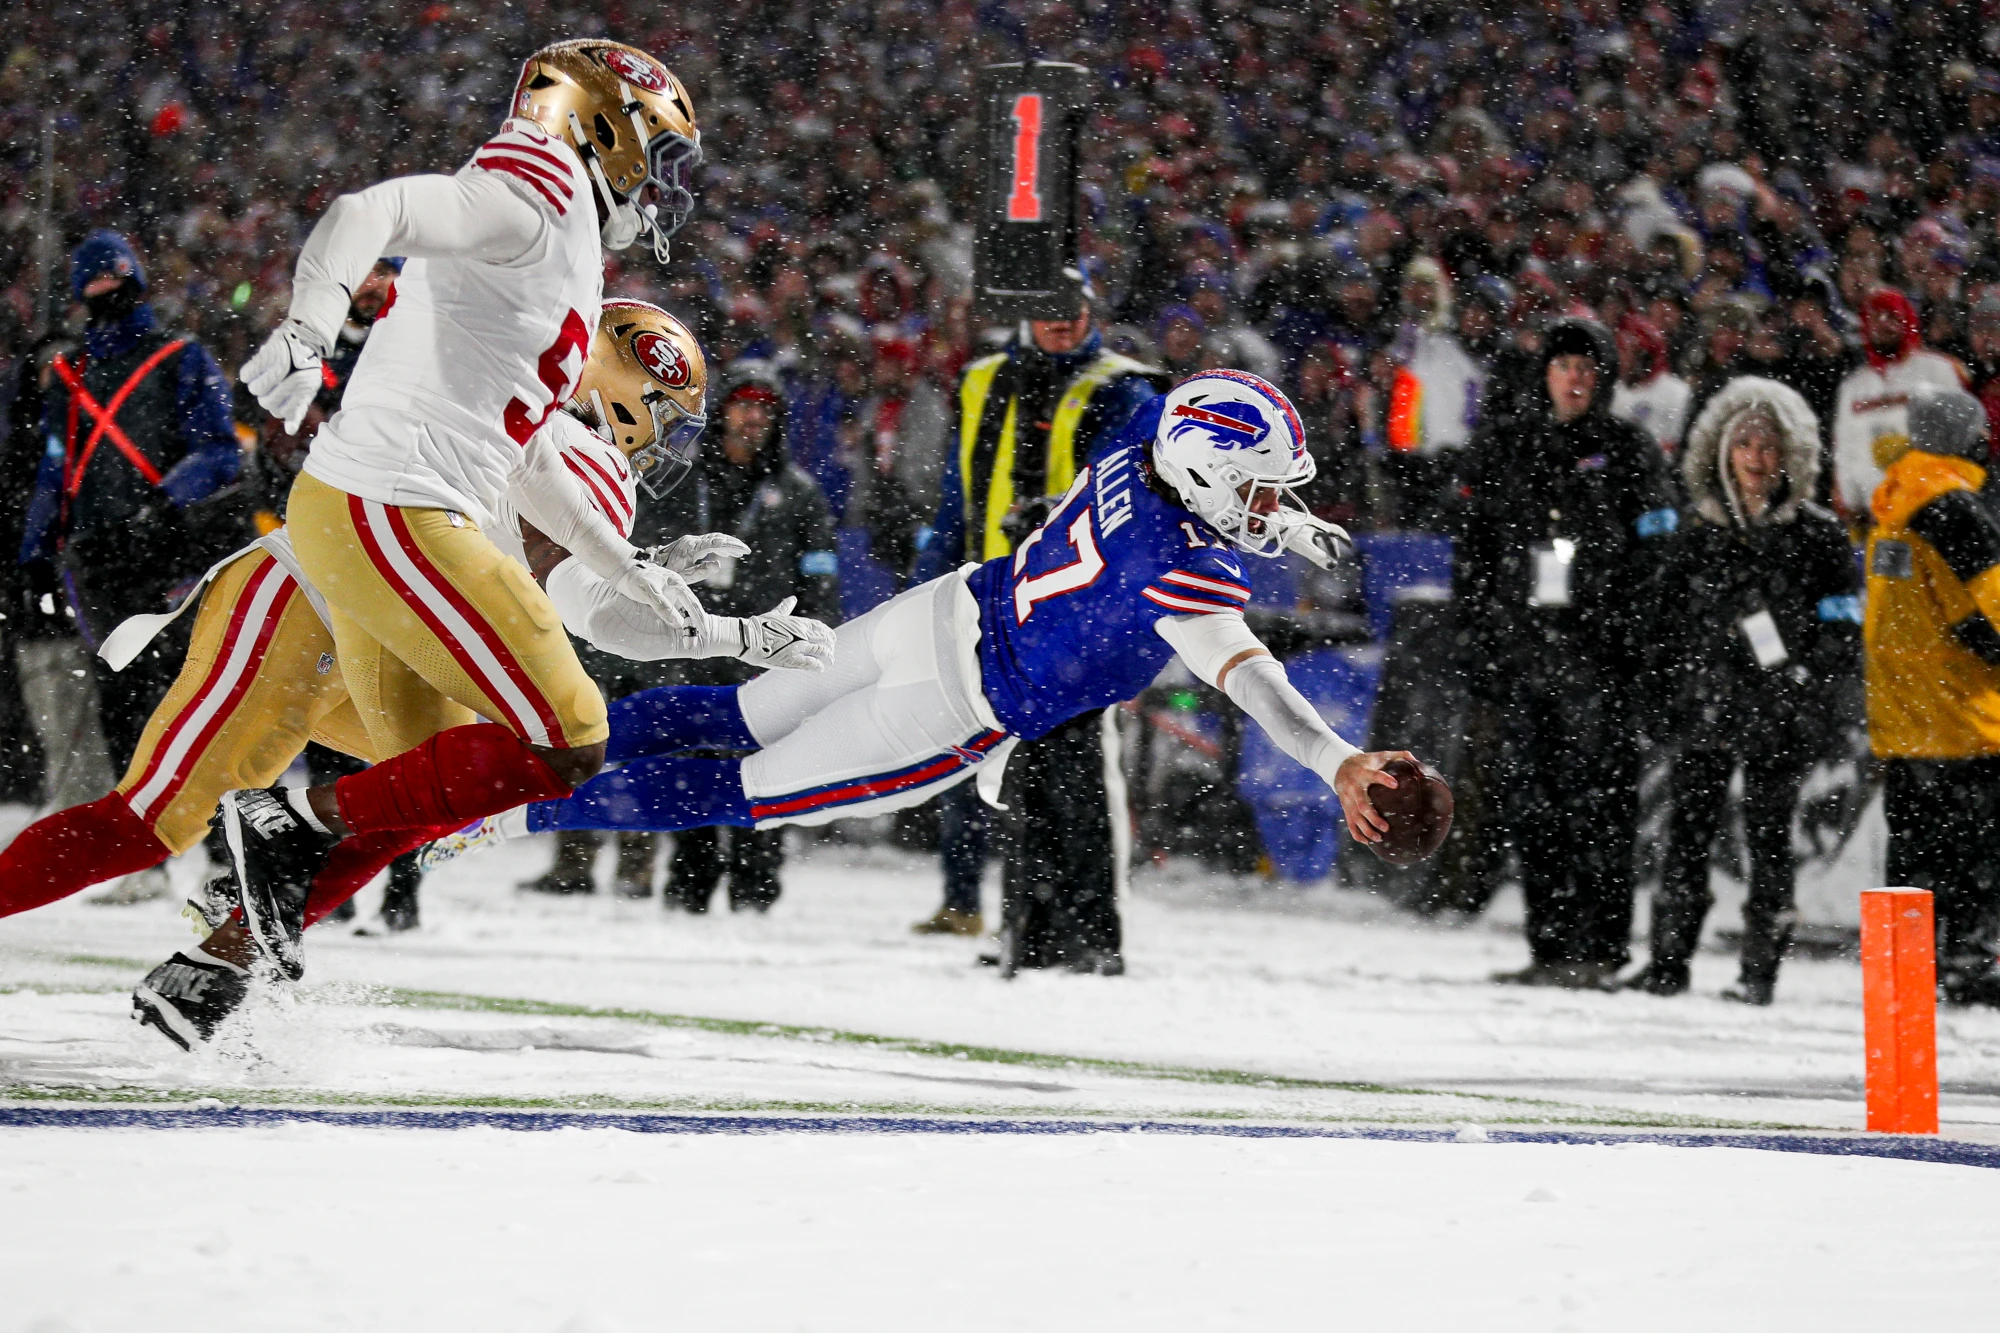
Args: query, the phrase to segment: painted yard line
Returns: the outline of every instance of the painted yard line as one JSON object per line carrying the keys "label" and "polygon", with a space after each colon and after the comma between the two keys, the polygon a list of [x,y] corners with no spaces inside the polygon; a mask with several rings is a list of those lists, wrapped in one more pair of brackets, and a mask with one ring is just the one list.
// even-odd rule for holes
{"label": "painted yard line", "polygon": [[[224,1109],[232,1108],[509,1111],[566,1114],[581,1112],[770,1115],[855,1115],[922,1118],[977,1116],[1002,1119],[1044,1119],[1052,1115],[1047,1105],[970,1105],[912,1101],[817,1101],[770,1098],[622,1098],[604,1094],[536,1097],[412,1092],[381,1094],[281,1088],[110,1086],[64,1085],[45,1083],[0,1084],[0,1105],[44,1106]],[[1294,1111],[1070,1106],[1060,1111],[1060,1118],[1079,1122],[1157,1120],[1345,1126],[1362,1124],[1458,1127],[1473,1117],[1470,1108],[1440,1108],[1434,1113],[1404,1113],[1380,1106],[1320,1114]],[[1478,1113],[1480,1125],[1694,1131],[1815,1131],[1815,1127],[1778,1122],[1703,1119],[1686,1116],[1649,1116],[1640,1111],[1601,1116],[1583,1113],[1593,1108],[1574,1108],[1574,1115]]]}
{"label": "painted yard line", "polygon": [[[1455,1131],[1358,1125],[1324,1126],[1148,1121],[1083,1122],[1064,1119],[1027,1119],[841,1116],[736,1116],[412,1110],[338,1110],[291,1108],[101,1108],[0,1106],[0,1128],[237,1128],[300,1122],[348,1127],[447,1130],[483,1127],[528,1132],[583,1128],[682,1134],[829,1134],[1063,1135],[1113,1133],[1139,1133],[1196,1137],[1334,1139],[1429,1143],[1453,1143]],[[1678,1147],[1722,1147],[2000,1168],[2000,1146],[1925,1137],[1853,1134],[1629,1133],[1552,1129],[1487,1129],[1489,1144],[1619,1145],[1644,1144]]]}
{"label": "painted yard line", "polygon": [[506,997],[492,997],[458,993],[390,989],[384,993],[392,1004],[422,1008],[504,1013],[530,1016],[600,1018],[729,1035],[753,1036],[854,1045],[934,1057],[1057,1070],[1085,1070],[1132,1078],[1285,1090],[1331,1091],[1368,1095],[1416,1097],[1452,1096],[1499,1104],[1565,1106],[1572,1104],[1488,1093],[1442,1093],[1429,1089],[1349,1081],[1301,1078],[1250,1071],[1064,1055],[926,1039],[889,1036],[817,1026],[712,1018],[623,1008],[586,1006]]}
{"label": "painted yard line", "polygon": [[[861,1046],[934,1058],[1063,1071],[1084,1070],[1123,1078],[1286,1091],[1314,1091],[1410,1098],[1453,1098],[1518,1109],[1547,1108],[1543,1115],[1510,1115],[1503,1118],[1537,1124],[1555,1118],[1596,1124],[1694,1128],[1790,1128],[1774,1122],[1717,1119],[1676,1114],[1652,1115],[1590,1104],[1501,1094],[1292,1077],[1251,1071],[1056,1054],[925,1039],[888,1036],[816,1026],[731,1019],[527,999],[370,986],[364,990],[387,1005],[444,1012],[482,1012],[525,1016],[600,1019],[724,1035]],[[30,984],[7,988],[41,993],[54,993],[56,989]],[[79,956],[73,961],[110,964],[121,960]]]}

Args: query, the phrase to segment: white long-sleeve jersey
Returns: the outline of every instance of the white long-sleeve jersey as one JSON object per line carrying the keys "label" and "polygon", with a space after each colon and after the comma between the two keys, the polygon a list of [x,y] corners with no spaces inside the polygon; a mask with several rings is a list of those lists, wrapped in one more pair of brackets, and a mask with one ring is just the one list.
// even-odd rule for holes
{"label": "white long-sleeve jersey", "polygon": [[1343,761],[1361,751],[1330,728],[1288,678],[1285,669],[1258,640],[1239,611],[1159,617],[1153,628],[1171,645],[1182,662],[1203,682],[1220,689],[1261,727],[1281,750],[1321,777],[1330,788]]}
{"label": "white long-sleeve jersey", "polygon": [[[528,446],[539,455],[514,475],[489,534],[501,551],[524,565],[529,565],[521,535],[521,516],[541,513],[551,504],[571,503],[578,492],[589,500],[581,519],[600,530],[593,536],[601,543],[622,542],[630,535],[638,498],[634,475],[623,454],[567,412],[557,412]],[[713,636],[667,625],[654,609],[622,595],[582,557],[573,553],[548,575],[545,589],[568,631],[600,650],[633,661],[718,655]]]}
{"label": "white long-sleeve jersey", "polygon": [[589,179],[576,152],[532,122],[511,118],[454,176],[415,176],[390,180],[336,200],[307,241],[297,266],[291,313],[323,349],[332,347],[353,290],[382,255],[409,258],[344,392],[342,409],[319,431],[305,468],[311,475],[348,493],[387,504],[457,510],[491,532],[505,488],[537,430],[571,394],[597,323],[602,299],[602,248]]}
{"label": "white long-sleeve jersey", "polygon": [[[530,443],[556,462],[554,469],[518,469],[485,532],[504,555],[530,568],[521,533],[522,510],[567,514],[570,541],[580,532],[602,548],[624,547],[636,512],[637,492],[633,475],[621,452],[567,412],[556,413]],[[568,629],[602,651],[635,660],[728,655],[729,637],[668,626],[656,609],[625,597],[581,558],[573,554],[561,562],[546,581],[550,599]],[[331,626],[327,604],[293,556],[288,533],[282,528],[218,562],[172,612],[129,617],[103,645],[102,655],[119,670],[176,618],[198,604],[208,583],[233,561],[258,548],[272,554],[300,586],[322,621]]]}

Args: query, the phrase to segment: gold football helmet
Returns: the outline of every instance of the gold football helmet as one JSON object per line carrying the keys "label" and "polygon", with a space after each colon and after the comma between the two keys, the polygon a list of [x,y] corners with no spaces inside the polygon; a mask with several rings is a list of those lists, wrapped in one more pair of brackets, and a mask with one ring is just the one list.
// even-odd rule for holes
{"label": "gold football helmet", "polygon": [[534,121],[575,148],[591,175],[607,214],[601,233],[608,248],[625,249],[642,233],[649,235],[659,262],[667,262],[669,237],[686,221],[694,202],[687,180],[703,158],[692,102],[678,78],[654,58],[632,46],[599,39],[576,39],[545,46],[526,59],[512,100],[512,114]]}
{"label": "gold football helmet", "polygon": [[573,398],[593,413],[600,433],[628,457],[639,485],[655,500],[664,497],[692,470],[699,438],[706,425],[705,404],[707,372],[703,353],[691,332],[670,313],[645,301],[607,299]]}

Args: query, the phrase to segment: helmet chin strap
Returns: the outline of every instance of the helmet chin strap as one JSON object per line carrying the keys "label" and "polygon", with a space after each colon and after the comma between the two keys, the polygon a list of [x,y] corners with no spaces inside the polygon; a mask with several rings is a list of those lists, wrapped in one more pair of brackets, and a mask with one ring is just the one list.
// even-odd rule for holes
{"label": "helmet chin strap", "polygon": [[568,121],[574,143],[593,181],[599,200],[605,209],[605,217],[600,229],[601,242],[609,249],[622,250],[630,247],[643,229],[637,209],[615,193],[602,166],[599,154],[586,136],[577,113],[573,110],[568,113]]}
{"label": "helmet chin strap", "polygon": [[[649,234],[657,262],[664,266],[670,258],[670,238],[659,225],[657,217],[657,206],[648,204],[642,207],[632,206],[637,217],[633,239],[642,234]],[[648,136],[642,116],[643,105],[634,95],[628,83],[621,79],[618,85],[622,102],[621,109],[629,117],[637,142],[643,150],[648,143]]]}
{"label": "helmet chin strap", "polygon": [[658,223],[657,214],[657,206],[650,204],[636,210],[642,219],[641,226],[642,233],[649,234],[657,262],[663,266],[668,263],[670,256],[670,237]]}
{"label": "helmet chin strap", "polygon": [[616,444],[615,434],[609,424],[609,418],[602,400],[601,391],[595,388],[590,391],[590,398],[597,422],[594,432],[607,443]]}

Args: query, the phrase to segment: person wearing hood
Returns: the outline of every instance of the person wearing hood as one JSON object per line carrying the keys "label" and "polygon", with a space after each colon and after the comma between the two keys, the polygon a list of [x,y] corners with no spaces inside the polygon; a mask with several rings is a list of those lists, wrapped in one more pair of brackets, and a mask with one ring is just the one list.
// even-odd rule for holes
{"label": "person wearing hood", "polygon": [[1890,465],[1872,498],[1864,629],[1869,739],[1884,768],[1884,811],[1888,830],[1887,883],[1930,889],[1935,896],[1938,980],[1948,1002],[2000,1005],[1993,918],[2000,909],[2000,523],[1987,496],[1988,421],[1977,399],[1961,390],[1920,387],[1908,403],[1909,448]]}
{"label": "person wearing hood", "polygon": [[[931,533],[921,535],[914,582],[935,578],[958,565],[1011,554],[1066,492],[1098,447],[1170,382],[1165,372],[1105,349],[1093,321],[1094,291],[1087,268],[1063,270],[1076,295],[1074,318],[1027,321],[1003,351],[968,363],[958,387],[959,432],[947,454],[939,513]],[[1007,807],[1001,965],[1005,971],[1053,966],[1102,974],[1122,971],[1122,927],[1115,900],[1124,869],[1115,851],[1126,813],[1111,808],[1118,774],[1117,734],[1109,712],[1090,712],[1017,749],[1009,763]],[[945,899],[937,912],[912,927],[919,934],[979,935],[984,929],[979,894],[988,816],[969,783],[939,797]]]}
{"label": "person wearing hood", "polygon": [[1650,321],[1629,313],[1619,321],[1616,336],[1619,373],[1611,404],[1612,415],[1637,425],[1650,436],[1668,458],[1675,456],[1688,423],[1689,405],[1694,391],[1688,382],[1671,372],[1666,339]]}
{"label": "person wearing hood", "polygon": [[1492,708],[1500,736],[1497,772],[1501,818],[1520,856],[1532,963],[1496,981],[1589,988],[1606,984],[1628,960],[1638,813],[1637,689],[1660,540],[1677,527],[1660,452],[1643,431],[1609,412],[1617,365],[1612,335],[1596,321],[1571,318],[1555,322],[1546,336],[1537,396],[1508,427],[1484,429],[1469,448],[1458,491],[1453,572],[1461,667],[1475,705]]}
{"label": "person wearing hood", "polygon": [[1673,806],[1662,883],[1653,900],[1648,964],[1624,984],[1659,996],[1683,993],[1711,900],[1709,864],[1731,775],[1743,771],[1743,813],[1750,868],[1738,982],[1724,998],[1768,1005],[1794,922],[1793,817],[1804,775],[1831,744],[1860,679],[1860,580],[1844,528],[1832,513],[1812,503],[1820,469],[1819,426],[1801,394],[1771,379],[1743,375],[1712,397],[1690,432],[1680,461],[1689,517],[1666,542],[1649,676],[1667,707],[1665,734],[1678,744],[1670,775]]}
{"label": "person wearing hood", "polygon": [[1206,323],[1190,305],[1175,303],[1164,307],[1155,318],[1153,332],[1163,369],[1177,381],[1203,370],[1202,359],[1203,343],[1208,331]]}
{"label": "person wearing hood", "polygon": [[1454,335],[1454,313],[1449,279],[1436,260],[1420,254],[1405,267],[1401,294],[1402,320],[1388,351],[1393,367],[1385,427],[1385,466],[1396,488],[1401,527],[1432,527],[1444,498],[1445,484],[1478,424],[1485,372]]}
{"label": "person wearing hood", "polygon": [[1955,359],[1922,346],[1917,313],[1905,294],[1893,288],[1879,287],[1862,302],[1861,319],[1865,364],[1856,367],[1842,382],[1837,396],[1833,426],[1834,492],[1837,505],[1850,521],[1866,522],[1872,498],[1888,467],[1910,446],[1906,409],[1912,393],[1924,386],[1957,390],[1966,387],[1966,372]]}
{"label": "person wearing hood", "polygon": [[[702,586],[702,601],[717,616],[753,615],[795,598],[797,614],[839,624],[841,602],[835,525],[829,501],[815,478],[791,458],[784,441],[785,391],[769,363],[739,361],[722,379],[709,416],[721,429],[702,443],[691,477],[661,499],[639,506],[631,541],[645,549],[696,533],[726,533],[750,547],[743,557],[723,557]],[[664,894],[665,906],[703,914],[726,877],[730,909],[765,912],[781,895],[782,830],[709,827],[676,834]],[[644,664],[592,649],[580,654],[608,701],[662,685],[738,686],[760,673],[734,659],[666,660]],[[556,858],[549,872],[522,887],[550,893],[594,893],[593,868],[600,834],[582,829],[559,831]],[[620,832],[613,890],[622,898],[650,898],[657,833]]]}
{"label": "person wearing hood", "polygon": [[[20,561],[54,559],[83,640],[92,649],[127,616],[167,609],[172,591],[200,574],[213,560],[256,535],[244,520],[216,525],[198,507],[236,480],[242,461],[228,385],[214,357],[195,339],[157,327],[141,259],[123,235],[102,229],[88,235],[71,256],[71,291],[89,314],[81,354],[54,358],[42,419],[43,435],[55,445],[43,458],[23,533]],[[167,634],[120,673],[93,656],[104,732],[114,770],[129,762],[149,716],[176,678],[183,644]]]}

